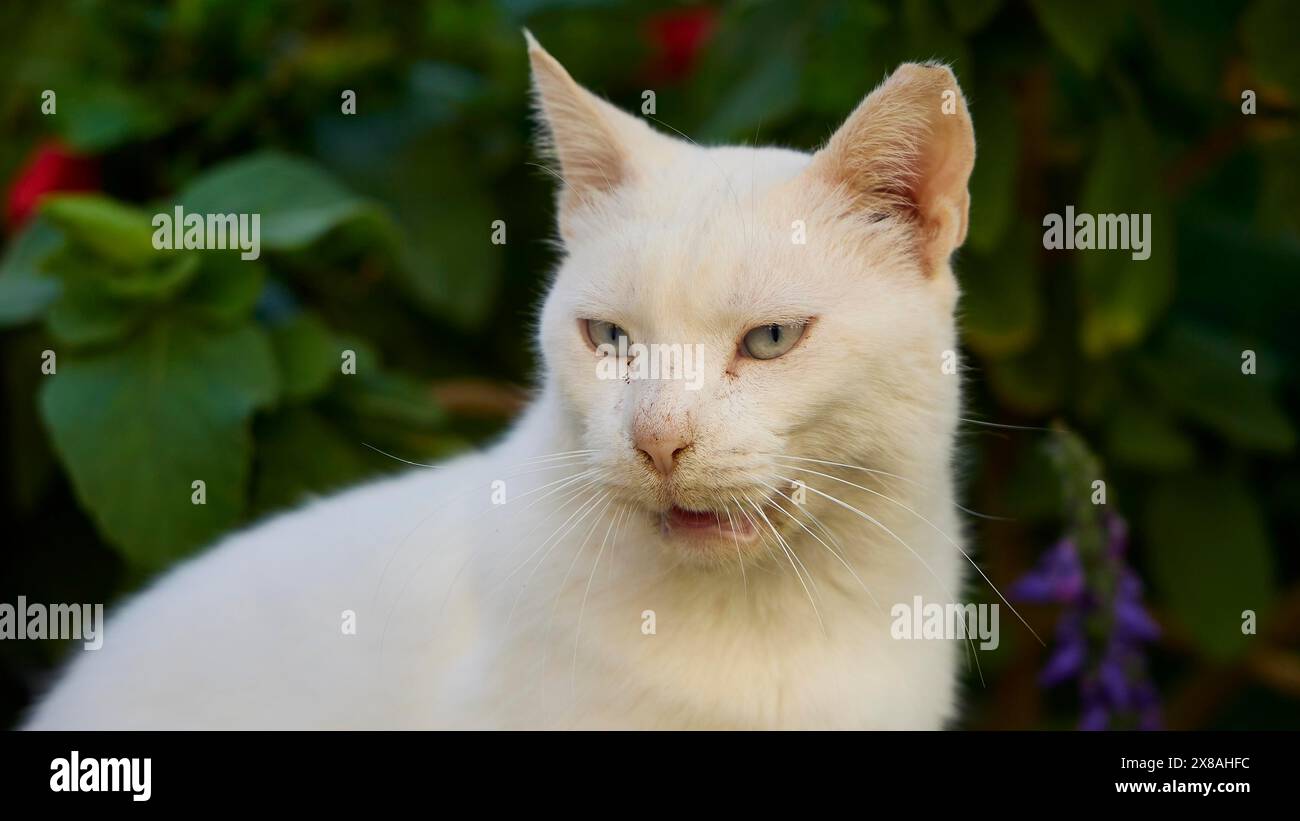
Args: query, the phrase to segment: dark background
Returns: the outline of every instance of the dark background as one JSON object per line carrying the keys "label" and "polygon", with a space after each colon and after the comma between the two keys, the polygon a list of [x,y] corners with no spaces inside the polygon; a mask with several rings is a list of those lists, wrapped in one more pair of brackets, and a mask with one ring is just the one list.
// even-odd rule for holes
{"label": "dark background", "polygon": [[[1131,563],[1162,634],[1146,651],[1168,728],[1300,727],[1300,576],[1295,554],[1300,478],[1294,458],[1300,252],[1299,15],[1293,2],[1020,2],[1016,0],[682,4],[533,0],[385,4],[131,1],[8,3],[0,10],[0,181],[7,199],[0,276],[1,602],[111,602],[218,535],[316,493],[402,466],[361,443],[424,462],[486,440],[516,413],[534,365],[530,320],[552,263],[552,181],[530,149],[525,24],[580,82],[634,112],[654,89],[659,119],[701,141],[779,144],[812,150],[898,61],[937,58],[952,64],[969,99],[978,142],[969,240],[957,257],[969,398],[962,438],[963,504],[1005,519],[972,519],[973,544],[991,579],[1005,590],[1073,525],[1058,488],[1087,480],[1047,457],[1052,423],[1078,431],[1108,482],[1107,508],[1129,522]],[[1001,648],[981,656],[983,678],[968,676],[966,728],[1072,727],[1080,720],[1078,688],[1038,683],[1047,653],[1004,611]],[[253,265],[214,253],[160,257],[148,247],[148,217],[177,203],[262,214],[262,258]],[[1041,220],[1070,206],[1088,213],[1151,213],[1153,256],[1135,263],[1126,252],[1044,251]],[[0,725],[10,725],[67,647],[54,642],[0,642]],[[1050,644],[1057,608],[1029,606],[1023,612]],[[338,378],[340,349],[359,353],[357,377]],[[1259,635],[1242,635],[1241,612],[1257,611]],[[193,479],[206,478],[207,504],[189,503]],[[57,352],[57,376],[40,373],[43,350]],[[494,219],[506,222],[507,244],[488,242]],[[340,113],[343,90],[356,91],[356,115]],[[1242,374],[1242,351],[1255,351],[1257,373]],[[43,91],[55,91],[56,112],[42,114]],[[1243,114],[1244,91],[1253,91],[1255,114]],[[982,583],[970,595],[996,601]]]}

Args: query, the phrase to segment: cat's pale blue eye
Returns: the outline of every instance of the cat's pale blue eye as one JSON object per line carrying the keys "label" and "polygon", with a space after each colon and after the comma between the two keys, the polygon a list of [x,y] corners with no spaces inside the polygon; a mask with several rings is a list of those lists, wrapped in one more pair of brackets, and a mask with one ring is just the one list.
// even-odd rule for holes
{"label": "cat's pale blue eye", "polygon": [[752,329],[746,333],[742,341],[742,347],[745,354],[755,359],[764,360],[774,359],[783,355],[793,348],[802,336],[806,327],[805,323],[789,323],[763,325]]}
{"label": "cat's pale blue eye", "polygon": [[588,338],[593,346],[598,348],[602,345],[609,345],[619,347],[621,337],[624,341],[623,346],[630,344],[627,333],[619,326],[609,321],[585,319],[585,327]]}

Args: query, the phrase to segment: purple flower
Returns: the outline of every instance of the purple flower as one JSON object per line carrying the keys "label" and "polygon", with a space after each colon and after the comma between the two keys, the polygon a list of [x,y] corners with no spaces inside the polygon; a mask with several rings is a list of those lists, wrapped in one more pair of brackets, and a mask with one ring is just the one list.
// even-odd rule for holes
{"label": "purple flower", "polygon": [[1110,714],[1103,704],[1098,703],[1085,708],[1080,720],[1078,728],[1085,731],[1100,731],[1108,729],[1110,721]]}
{"label": "purple flower", "polygon": [[1045,686],[1052,686],[1075,677],[1083,668],[1087,653],[1086,645],[1080,641],[1076,643],[1060,644],[1052,655],[1040,674],[1039,681]]}
{"label": "purple flower", "polygon": [[1151,729],[1160,727],[1159,697],[1147,674],[1143,645],[1159,636],[1159,627],[1142,605],[1142,582],[1126,561],[1128,528],[1121,518],[1111,514],[1090,521],[1101,533],[1081,543],[1102,546],[1092,563],[1084,563],[1075,534],[1062,539],[1045,553],[1035,567],[1012,586],[1010,595],[1024,601],[1065,605],[1057,626],[1055,646],[1039,678],[1046,687],[1076,678],[1081,696],[1080,730],[1102,730],[1117,726]]}
{"label": "purple flower", "polygon": [[1163,726],[1158,693],[1151,681],[1145,681],[1135,690],[1135,705],[1139,713],[1138,728],[1142,730],[1160,730]]}
{"label": "purple flower", "polygon": [[1097,680],[1106,702],[1120,709],[1126,709],[1130,706],[1134,682],[1130,681],[1128,666],[1128,654],[1113,642],[1097,671]]}
{"label": "purple flower", "polygon": [[1032,603],[1069,603],[1077,601],[1086,591],[1084,573],[1074,542],[1066,537],[1048,550],[1036,567],[1013,584],[1010,591],[1012,597]]}
{"label": "purple flower", "polygon": [[1120,558],[1127,552],[1128,538],[1128,528],[1126,523],[1119,515],[1109,514],[1106,519],[1107,536],[1110,549],[1109,553],[1114,558]]}
{"label": "purple flower", "polygon": [[1158,638],[1161,629],[1141,604],[1141,582],[1132,570],[1126,568],[1120,579],[1113,606],[1115,636],[1121,640],[1133,642],[1148,642]]}
{"label": "purple flower", "polygon": [[1081,619],[1075,613],[1067,613],[1062,619],[1057,631],[1057,646],[1040,675],[1040,682],[1045,686],[1052,686],[1075,677],[1082,671],[1087,657],[1087,642]]}

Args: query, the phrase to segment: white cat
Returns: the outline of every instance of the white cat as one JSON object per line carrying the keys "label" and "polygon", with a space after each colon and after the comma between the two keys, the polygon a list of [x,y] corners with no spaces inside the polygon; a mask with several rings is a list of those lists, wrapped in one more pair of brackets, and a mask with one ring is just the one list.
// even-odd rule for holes
{"label": "white cat", "polygon": [[[584,90],[529,36],[537,102],[560,173],[559,228],[565,252],[542,311],[538,339],[545,366],[535,401],[507,437],[485,452],[355,489],[264,522],[171,571],[109,619],[102,650],[81,653],[28,720],[30,728],[939,728],[955,715],[961,642],[891,639],[891,607],[912,601],[954,602],[961,593],[964,563],[951,479],[960,382],[954,371],[956,285],[948,258],[965,237],[975,140],[963,97],[951,70],[937,65],[905,64],[867,97],[819,152],[697,145],[662,133]],[[600,378],[603,347],[625,335],[632,344],[703,346],[700,379]]]}

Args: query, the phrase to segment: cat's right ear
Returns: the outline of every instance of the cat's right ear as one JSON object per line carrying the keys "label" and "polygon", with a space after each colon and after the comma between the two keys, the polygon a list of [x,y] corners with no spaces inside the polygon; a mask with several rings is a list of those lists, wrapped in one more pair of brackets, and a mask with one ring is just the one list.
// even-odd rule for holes
{"label": "cat's right ear", "polygon": [[809,170],[848,193],[849,208],[858,213],[889,213],[905,219],[917,226],[917,251],[927,275],[945,268],[949,255],[965,240],[969,207],[968,182],[975,160],[975,141],[965,99],[952,71],[942,64],[903,64],[860,104],[812,161]]}
{"label": "cat's right ear", "polygon": [[650,154],[660,150],[667,140],[639,119],[627,114],[579,85],[556,59],[546,52],[529,32],[524,30],[532,71],[536,108],[541,126],[540,149],[558,162],[563,184],[559,199],[561,233],[566,235],[576,213],[621,187],[634,184],[639,164]]}

